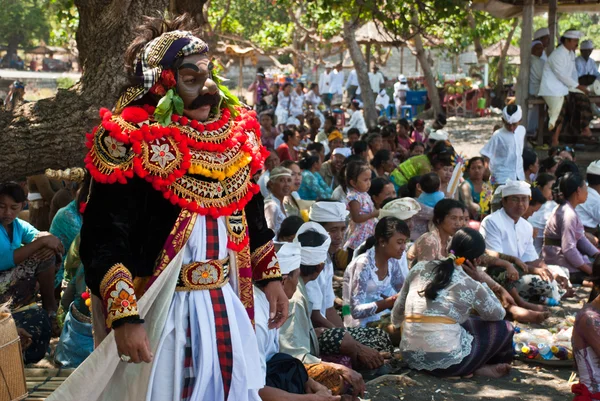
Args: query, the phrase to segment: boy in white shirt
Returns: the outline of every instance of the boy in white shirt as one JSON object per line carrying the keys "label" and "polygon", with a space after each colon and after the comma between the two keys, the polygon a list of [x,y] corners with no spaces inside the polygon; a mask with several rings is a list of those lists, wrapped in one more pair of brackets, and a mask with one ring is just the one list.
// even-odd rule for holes
{"label": "boy in white shirt", "polygon": [[525,127],[521,126],[522,110],[520,106],[514,105],[508,105],[503,110],[503,127],[496,131],[488,142],[479,153],[489,161],[489,165],[492,175],[492,184],[505,184],[507,180],[525,180],[522,156],[526,131]]}

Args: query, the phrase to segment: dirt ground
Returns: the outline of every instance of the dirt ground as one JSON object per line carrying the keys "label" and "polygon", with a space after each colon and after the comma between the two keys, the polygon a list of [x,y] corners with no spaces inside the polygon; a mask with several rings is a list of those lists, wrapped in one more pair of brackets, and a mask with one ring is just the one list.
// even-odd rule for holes
{"label": "dirt ground", "polygon": [[[447,379],[440,379],[420,372],[404,368],[399,375],[391,375],[379,378],[367,383],[368,392],[365,396],[364,400],[377,401],[404,400],[409,401],[506,400],[548,401],[572,399],[569,381],[571,375],[575,370],[574,366],[558,367],[552,367],[523,362],[515,361],[510,375],[500,379],[492,379],[481,377],[455,380]],[[579,288],[574,298],[564,302],[562,306],[551,308],[552,316],[543,325],[535,325],[536,328],[550,328],[569,315],[575,315],[586,301],[589,295],[589,289]]]}
{"label": "dirt ground", "polygon": [[494,126],[501,123],[501,116],[490,116],[492,117],[474,118],[463,118],[449,117],[445,129],[450,134],[449,139],[457,152],[468,158],[478,156],[481,149],[487,142],[494,132]]}

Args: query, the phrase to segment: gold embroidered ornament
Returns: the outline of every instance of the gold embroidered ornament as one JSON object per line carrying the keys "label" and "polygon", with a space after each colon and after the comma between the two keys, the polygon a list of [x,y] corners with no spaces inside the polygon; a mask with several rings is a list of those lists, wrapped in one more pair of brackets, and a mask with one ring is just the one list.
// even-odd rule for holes
{"label": "gold embroidered ornament", "polygon": [[202,215],[227,216],[242,209],[259,188],[250,178],[262,167],[267,152],[260,142],[260,129],[254,112],[239,108],[237,117],[233,118],[229,109],[224,108],[208,122],[200,123],[178,115],[172,115],[172,124],[163,127],[151,117],[154,109],[150,106],[124,108],[120,115],[114,115],[106,110],[101,110],[102,124],[88,136],[87,146],[90,150],[85,160],[86,166],[95,180],[102,183],[126,183],[134,174],[152,183],[172,203]]}

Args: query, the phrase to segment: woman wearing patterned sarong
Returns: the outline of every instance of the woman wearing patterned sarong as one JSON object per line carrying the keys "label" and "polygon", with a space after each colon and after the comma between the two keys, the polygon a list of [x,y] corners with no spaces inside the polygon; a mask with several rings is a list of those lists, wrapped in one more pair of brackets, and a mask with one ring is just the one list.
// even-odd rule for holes
{"label": "woman wearing patterned sarong", "polygon": [[[475,374],[491,377],[500,377],[509,373],[512,356],[512,345],[513,329],[510,323],[503,320],[506,312],[475,266],[485,250],[485,242],[481,234],[471,228],[463,228],[452,237],[448,258],[431,262],[421,262],[412,268],[392,311],[392,323],[403,330],[400,348],[404,359],[411,368],[427,371],[436,376],[468,376]],[[478,313],[478,317],[470,316],[472,309]]]}

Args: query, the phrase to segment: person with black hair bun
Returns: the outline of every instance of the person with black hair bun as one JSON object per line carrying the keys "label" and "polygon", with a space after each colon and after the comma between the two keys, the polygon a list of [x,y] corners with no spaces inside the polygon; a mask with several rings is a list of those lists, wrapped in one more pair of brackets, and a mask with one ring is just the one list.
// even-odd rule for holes
{"label": "person with black hair bun", "polygon": [[310,200],[327,199],[331,198],[333,190],[328,186],[319,173],[322,166],[322,164],[318,155],[314,155],[308,154],[299,162],[299,166],[302,170],[302,182],[298,191],[301,199],[306,200]]}
{"label": "person with black hair bun", "polygon": [[387,199],[396,197],[396,192],[393,184],[388,178],[384,177],[378,177],[371,181],[371,185],[369,189],[368,193],[372,200],[376,208],[379,209],[383,206],[383,202]]}
{"label": "person with black hair bun", "polygon": [[393,159],[393,155],[391,151],[386,149],[381,149],[375,153],[373,158],[370,163],[374,171],[378,177],[387,177],[395,168]]}
{"label": "person with black hair bun", "polygon": [[450,143],[446,141],[437,141],[428,154],[424,155],[414,156],[403,162],[392,172],[390,176],[392,180],[396,185],[401,186],[407,183],[409,179],[417,175],[423,175],[430,172],[437,172],[445,167],[453,165],[453,160],[456,154],[454,149]]}
{"label": "person with black hair bun", "polygon": [[[53,235],[39,231],[29,223],[17,217],[27,199],[23,189],[18,183],[8,182],[0,185],[0,304],[9,303],[20,337],[29,339],[23,348],[24,363],[35,363],[44,358],[50,341],[53,326],[57,327],[56,317],[57,307],[54,295],[54,276],[64,251],[63,243]],[[35,301],[39,291],[42,301],[42,308],[39,308]]]}
{"label": "person with black hair bun", "polygon": [[502,112],[503,116],[503,127],[496,131],[480,152],[489,162],[489,167],[492,173],[492,183],[499,185],[504,184],[508,179],[513,180],[525,180],[522,154],[523,154],[526,129],[520,124],[522,116],[522,110],[520,106],[512,104],[505,107]]}
{"label": "person with black hair bun", "polygon": [[567,267],[570,273],[570,279],[573,284],[581,284],[587,275],[592,274],[592,269],[586,257],[597,257],[599,250],[589,241],[585,235],[584,227],[575,209],[579,205],[585,202],[588,196],[588,188],[582,176],[576,173],[568,173],[559,179],[559,189],[561,197],[564,201],[554,212],[549,219],[544,230],[544,239],[543,256],[546,264]]}
{"label": "person with black hair bun", "polygon": [[[470,228],[464,228],[457,231],[450,242],[448,256],[442,259],[420,262],[411,269],[392,310],[392,324],[403,329],[400,347],[403,357],[411,369],[424,370],[439,377],[470,377],[475,374],[495,378],[504,376],[510,372],[513,355],[512,342],[514,329],[510,322],[504,320],[505,310],[476,267],[485,250],[485,242],[481,234]],[[478,316],[471,315],[472,311],[476,311]]]}
{"label": "person with black hair bun", "polygon": [[584,398],[584,394],[588,392],[596,394],[600,392],[600,281],[600,258],[596,258],[593,264],[592,274],[589,280],[592,286],[592,290],[587,304],[585,304],[577,314],[573,330],[572,343],[573,355],[577,365],[580,379],[578,384],[572,385],[572,392],[576,394],[582,399],[592,400],[592,398]]}
{"label": "person with black hair bun", "polygon": [[303,217],[298,216],[289,216],[284,219],[277,234],[277,242],[292,242],[295,237],[298,230],[304,223]]}
{"label": "person with black hair bun", "polygon": [[346,270],[344,274],[343,301],[345,305],[349,305],[352,319],[352,325],[359,325],[365,327],[377,327],[387,331],[392,337],[392,341],[396,344],[399,339],[395,329],[389,327],[389,314],[395,302],[397,293],[400,291],[408,273],[407,266],[402,267],[400,260],[406,249],[406,245],[410,238],[410,233],[407,223],[395,217],[385,216],[378,222],[373,236],[368,238],[364,247],[361,247],[362,254],[356,256]]}
{"label": "person with black hair bun", "polygon": [[536,177],[539,172],[540,166],[539,159],[537,153],[533,150],[528,148],[524,148],[522,156],[525,179],[530,185],[534,182]]}
{"label": "person with black hair bun", "polygon": [[555,174],[557,168],[562,159],[556,156],[552,156],[543,160],[540,164],[540,173],[544,173]]}

